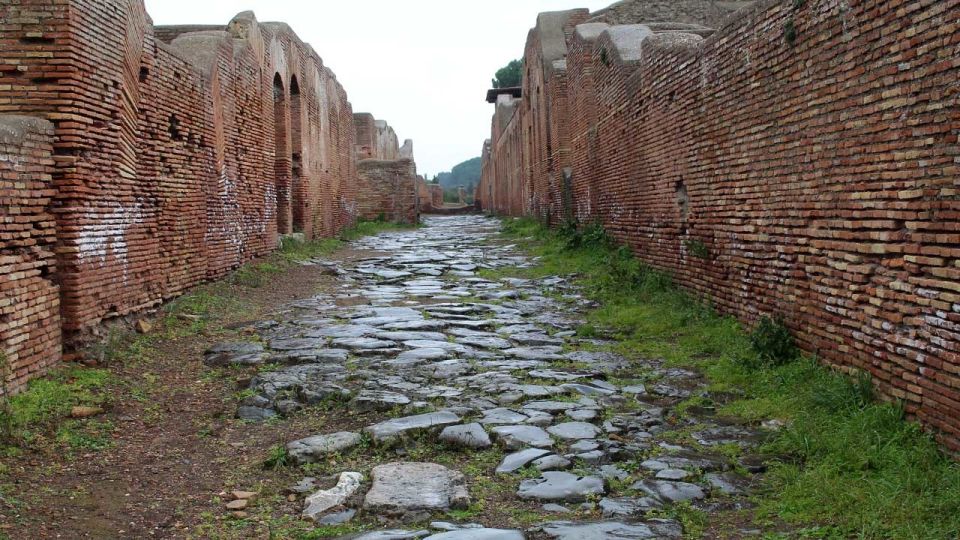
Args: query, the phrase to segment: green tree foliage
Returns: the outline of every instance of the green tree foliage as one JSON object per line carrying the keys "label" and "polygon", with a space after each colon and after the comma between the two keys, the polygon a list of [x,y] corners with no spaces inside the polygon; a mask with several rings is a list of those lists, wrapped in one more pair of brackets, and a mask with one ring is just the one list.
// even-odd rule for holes
{"label": "green tree foliage", "polygon": [[493,88],[507,88],[520,86],[522,81],[522,72],[523,64],[522,60],[513,60],[495,73],[495,77],[492,81]]}
{"label": "green tree foliage", "polygon": [[439,182],[444,188],[448,188],[462,186],[466,187],[478,184],[481,176],[481,158],[478,157],[465,161],[453,167],[452,171],[439,173],[437,176]]}

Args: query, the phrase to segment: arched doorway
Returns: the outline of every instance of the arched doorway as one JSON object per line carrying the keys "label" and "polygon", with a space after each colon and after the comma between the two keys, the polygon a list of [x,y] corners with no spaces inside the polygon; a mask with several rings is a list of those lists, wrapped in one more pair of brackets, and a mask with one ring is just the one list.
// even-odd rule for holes
{"label": "arched doorway", "polygon": [[302,106],[300,89],[296,76],[292,76],[290,86],[291,149],[291,173],[292,220],[293,232],[298,233],[304,232],[307,215],[307,209],[305,204],[307,191],[303,181],[302,136]]}
{"label": "arched doorway", "polygon": [[290,146],[288,140],[287,117],[287,102],[285,89],[281,76],[277,73],[273,80],[274,98],[275,157],[274,167],[277,207],[277,229],[279,235],[291,234],[291,219],[290,196],[291,172]]}

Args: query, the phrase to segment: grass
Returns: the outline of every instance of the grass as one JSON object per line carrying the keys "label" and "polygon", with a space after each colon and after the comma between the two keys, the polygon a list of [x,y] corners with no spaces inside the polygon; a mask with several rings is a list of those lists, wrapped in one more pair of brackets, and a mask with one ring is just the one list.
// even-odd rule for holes
{"label": "grass", "polygon": [[113,377],[107,370],[72,367],[58,370],[44,378],[32,380],[26,390],[5,400],[7,404],[0,413],[0,425],[2,429],[2,443],[10,447],[28,444],[51,430],[57,431],[57,439],[76,447],[106,445],[102,430],[96,429],[88,433],[83,426],[86,422],[71,421],[63,426],[59,426],[70,414],[73,406],[105,406],[109,400],[109,394],[103,391]]}
{"label": "grass", "polygon": [[[588,297],[602,302],[577,332],[587,336],[610,331],[617,340],[616,350],[630,358],[663,358],[668,365],[691,368],[705,374],[714,393],[731,393],[738,398],[718,405],[718,414],[756,422],[776,418],[787,424],[761,450],[776,459],[766,475],[754,517],[759,527],[770,528],[779,522],[802,528],[804,538],[877,538],[956,539],[960,533],[960,465],[941,452],[935,441],[914,422],[905,420],[899,404],[876,401],[869,378],[845,376],[819,364],[814,358],[796,355],[776,319],[767,320],[753,336],[734,319],[718,314],[707,304],[676,287],[669,276],[645,266],[626,249],[616,245],[596,226],[549,231],[530,219],[505,220],[502,234],[539,258],[535,267],[483,271],[487,278],[577,275]],[[697,514],[680,512],[695,532],[704,527]]]}

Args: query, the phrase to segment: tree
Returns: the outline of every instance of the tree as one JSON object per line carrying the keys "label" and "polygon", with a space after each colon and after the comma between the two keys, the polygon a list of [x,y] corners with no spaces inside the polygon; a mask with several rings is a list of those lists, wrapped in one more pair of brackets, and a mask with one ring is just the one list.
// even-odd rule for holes
{"label": "tree", "polygon": [[442,172],[438,174],[439,183],[446,188],[455,188],[459,186],[468,186],[471,182],[475,184],[479,182],[481,175],[481,170],[482,166],[480,157],[476,157],[461,163],[452,168],[450,172]]}
{"label": "tree", "polygon": [[518,59],[510,62],[495,73],[495,77],[492,81],[493,88],[507,88],[520,86],[522,82],[523,61]]}

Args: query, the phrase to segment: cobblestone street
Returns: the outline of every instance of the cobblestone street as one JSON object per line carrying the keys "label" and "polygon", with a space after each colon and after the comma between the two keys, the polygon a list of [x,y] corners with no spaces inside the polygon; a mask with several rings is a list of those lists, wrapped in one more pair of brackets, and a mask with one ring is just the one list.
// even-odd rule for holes
{"label": "cobblestone street", "polygon": [[[258,340],[217,344],[206,353],[207,365],[260,364],[280,366],[255,376],[236,414],[254,422],[285,416],[307,407],[325,407],[351,414],[379,412],[382,420],[350,431],[322,432],[286,445],[291,460],[302,465],[353,454],[366,471],[344,470],[331,479],[306,478],[291,490],[305,497],[303,516],[324,525],[375,517],[395,528],[407,523],[431,524],[422,530],[394,529],[368,533],[358,538],[512,539],[517,538],[681,538],[682,525],[670,519],[642,519],[649,511],[687,502],[708,511],[742,505],[753,475],[765,470],[761,463],[747,459],[737,464],[710,448],[733,444],[749,450],[764,435],[748,428],[711,421],[707,411],[677,421],[670,407],[694,394],[703,393],[705,384],[695,372],[662,367],[656,359],[628,359],[610,352],[615,343],[604,339],[580,339],[576,331],[591,303],[579,295],[576,282],[558,277],[490,280],[480,277],[482,270],[531,265],[535,262],[497,238],[499,221],[478,216],[429,217],[421,229],[381,234],[358,241],[353,247],[376,253],[347,268],[315,260],[316,270],[339,273],[342,289],[290,305],[284,318],[257,323]],[[484,517],[485,502],[474,475],[489,475],[508,490],[495,502],[556,516],[528,530],[501,529]],[[496,452],[489,470],[459,470],[456,464],[411,460],[420,447],[438,447],[465,453]],[[464,522],[434,521],[458,510],[471,516]],[[682,429],[692,444],[675,444]]]}

